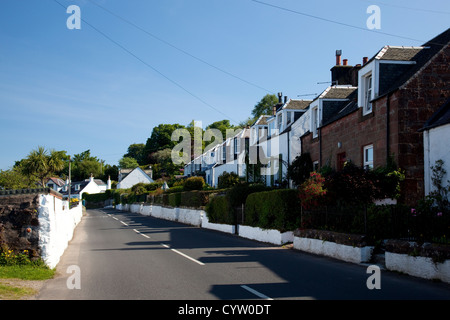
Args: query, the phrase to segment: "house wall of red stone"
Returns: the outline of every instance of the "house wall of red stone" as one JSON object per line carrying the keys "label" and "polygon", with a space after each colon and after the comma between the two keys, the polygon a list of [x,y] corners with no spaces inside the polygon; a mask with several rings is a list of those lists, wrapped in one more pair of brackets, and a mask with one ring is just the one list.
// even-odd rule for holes
{"label": "house wall of red stone", "polygon": [[[372,143],[374,150],[374,168],[386,165],[388,154],[393,157],[399,168],[405,171],[406,178],[402,186],[402,201],[413,206],[420,199],[424,197],[423,136],[419,131],[431,116],[450,96],[450,48],[448,45],[426,65],[399,89],[374,101],[372,107],[374,112],[363,117],[361,108],[321,128],[320,138],[313,139],[311,133],[301,137],[302,152],[309,152],[313,161],[321,159],[320,166],[329,165],[334,169],[338,169],[338,154],[345,152],[346,158],[359,166],[363,166],[363,147]],[[389,133],[387,129],[387,120],[389,124]],[[389,109],[389,119],[386,118]]]}

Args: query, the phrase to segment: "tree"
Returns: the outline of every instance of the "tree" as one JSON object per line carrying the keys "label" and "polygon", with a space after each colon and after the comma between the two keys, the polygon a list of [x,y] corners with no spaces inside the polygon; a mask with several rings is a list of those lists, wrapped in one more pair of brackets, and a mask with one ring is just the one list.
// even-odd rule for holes
{"label": "tree", "polygon": [[139,165],[144,165],[148,162],[145,156],[145,144],[141,143],[137,144],[136,142],[135,144],[131,144],[128,148],[127,153],[122,157],[128,157],[133,158],[137,161]]}
{"label": "tree", "polygon": [[40,146],[36,149],[31,151],[29,155],[21,162],[22,173],[31,178],[35,178],[40,183],[42,187],[45,187],[46,180],[57,172],[62,170],[64,167],[64,161],[62,157],[66,152],[59,152],[52,150],[49,152],[43,147]]}
{"label": "tree", "polygon": [[268,115],[272,114],[272,107],[278,103],[278,99],[276,95],[272,94],[266,94],[254,107],[252,111],[252,116],[257,119],[259,116],[264,115]]}
{"label": "tree", "polygon": [[0,170],[0,189],[11,190],[19,189],[23,189],[35,187],[36,183],[36,179],[31,178],[23,174],[20,167],[16,166],[11,169],[6,171]]}
{"label": "tree", "polygon": [[226,130],[229,129],[235,129],[237,128],[233,125],[231,125],[229,120],[220,120],[222,121],[217,121],[207,126],[206,129],[217,129],[221,131],[224,141],[227,137],[226,136]]}
{"label": "tree", "polygon": [[313,170],[313,163],[309,153],[304,153],[295,158],[293,162],[288,166],[288,178],[292,180],[295,185],[299,186],[307,180],[310,176],[310,174]]}
{"label": "tree", "polygon": [[147,139],[144,151],[144,156],[146,161],[148,160],[150,155],[155,152],[160,150],[167,149],[167,148],[171,149],[179,142],[171,140],[172,133],[177,129],[186,128],[182,125],[178,124],[161,124],[153,128],[152,132],[151,137]]}
{"label": "tree", "polygon": [[135,158],[127,157],[124,156],[123,158],[119,160],[119,168],[122,169],[133,169],[139,166],[139,165]]}
{"label": "tree", "polygon": [[79,154],[76,154],[73,156],[71,177],[73,181],[79,181],[88,178],[91,174],[96,177],[103,177],[104,160],[101,160],[94,156],[91,156],[90,151],[91,150],[87,150]]}

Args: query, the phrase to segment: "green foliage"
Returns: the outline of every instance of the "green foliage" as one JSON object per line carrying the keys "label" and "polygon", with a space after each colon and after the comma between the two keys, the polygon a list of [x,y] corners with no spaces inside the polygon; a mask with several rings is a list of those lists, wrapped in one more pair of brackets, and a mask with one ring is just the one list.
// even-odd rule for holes
{"label": "green foliage", "polygon": [[139,164],[135,158],[127,157],[124,156],[124,157],[119,160],[119,168],[124,169],[133,169],[138,167],[139,165]]}
{"label": "green foliage", "polygon": [[309,153],[302,153],[301,155],[296,157],[292,163],[288,167],[287,172],[288,178],[292,180],[295,185],[299,186],[303,183],[309,178],[310,174],[313,170],[313,163]]}
{"label": "green foliage", "polygon": [[36,149],[31,151],[27,157],[21,163],[21,169],[23,174],[29,177],[33,177],[40,183],[42,187],[45,187],[46,180],[57,172],[64,168],[64,161],[62,157],[65,152],[60,152],[52,150],[49,153],[45,148],[40,146]]}
{"label": "green foliage", "polygon": [[0,266],[21,266],[26,265],[38,267],[42,267],[46,265],[43,260],[39,258],[31,260],[30,255],[28,250],[24,250],[20,252],[16,252],[5,247],[0,249]]}
{"label": "green foliage", "polygon": [[274,94],[266,94],[254,107],[252,111],[252,115],[255,119],[256,118],[262,115],[268,115],[272,114],[272,107],[278,103],[278,99],[276,95]]}
{"label": "green foliage", "polygon": [[232,211],[230,206],[229,199],[224,195],[217,195],[212,198],[206,206],[205,210],[207,214],[208,218],[211,223],[234,224],[235,222],[235,216]]}
{"label": "green foliage", "polygon": [[220,189],[229,188],[239,183],[239,177],[235,172],[231,172],[229,173],[225,171],[218,177],[218,188]]}
{"label": "green foliage", "polygon": [[265,229],[275,229],[282,231],[293,230],[299,226],[300,220],[300,204],[296,190],[288,189],[281,190],[276,190],[254,193],[250,194],[246,199],[245,212],[245,224],[251,226],[259,227]]}
{"label": "green foliage", "polygon": [[145,154],[145,144],[140,143],[138,144],[134,143],[136,144],[131,144],[128,148],[127,153],[122,157],[127,157],[135,159],[138,163],[140,165],[144,165],[148,162],[147,161]]}
{"label": "green foliage", "polygon": [[187,191],[198,190],[202,190],[205,184],[203,177],[190,177],[185,181],[184,186],[184,190]]}
{"label": "green foliage", "polygon": [[153,128],[152,132],[151,137],[147,139],[144,152],[147,157],[151,154],[157,151],[165,149],[172,149],[178,143],[171,140],[172,133],[177,129],[186,128],[182,125],[178,124],[159,124],[158,126]]}

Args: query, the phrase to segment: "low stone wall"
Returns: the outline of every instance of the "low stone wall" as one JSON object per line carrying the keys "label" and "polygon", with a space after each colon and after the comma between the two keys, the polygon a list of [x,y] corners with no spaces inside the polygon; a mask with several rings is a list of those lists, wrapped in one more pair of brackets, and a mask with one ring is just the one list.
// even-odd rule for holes
{"label": "low stone wall", "polygon": [[256,227],[247,226],[243,225],[239,225],[238,232],[239,236],[250,239],[258,241],[270,243],[278,245],[282,245],[289,242],[293,242],[294,238],[293,232],[289,231],[283,233],[277,230],[271,229],[263,229]]}

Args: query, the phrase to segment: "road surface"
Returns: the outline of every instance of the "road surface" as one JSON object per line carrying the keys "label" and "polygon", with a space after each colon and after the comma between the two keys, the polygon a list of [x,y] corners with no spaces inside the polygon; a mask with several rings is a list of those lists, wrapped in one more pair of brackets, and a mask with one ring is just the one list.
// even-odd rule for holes
{"label": "road surface", "polygon": [[366,283],[369,276],[366,265],[353,264],[241,238],[236,236],[173,222],[111,209],[88,210],[75,231],[74,236],[57,267],[57,276],[47,282],[37,299],[54,300],[64,299],[103,300],[115,299],[126,300],[130,299],[173,300],[249,299],[309,299],[325,300],[407,299],[433,300],[450,299],[450,285],[381,270],[381,288],[369,290]]}

